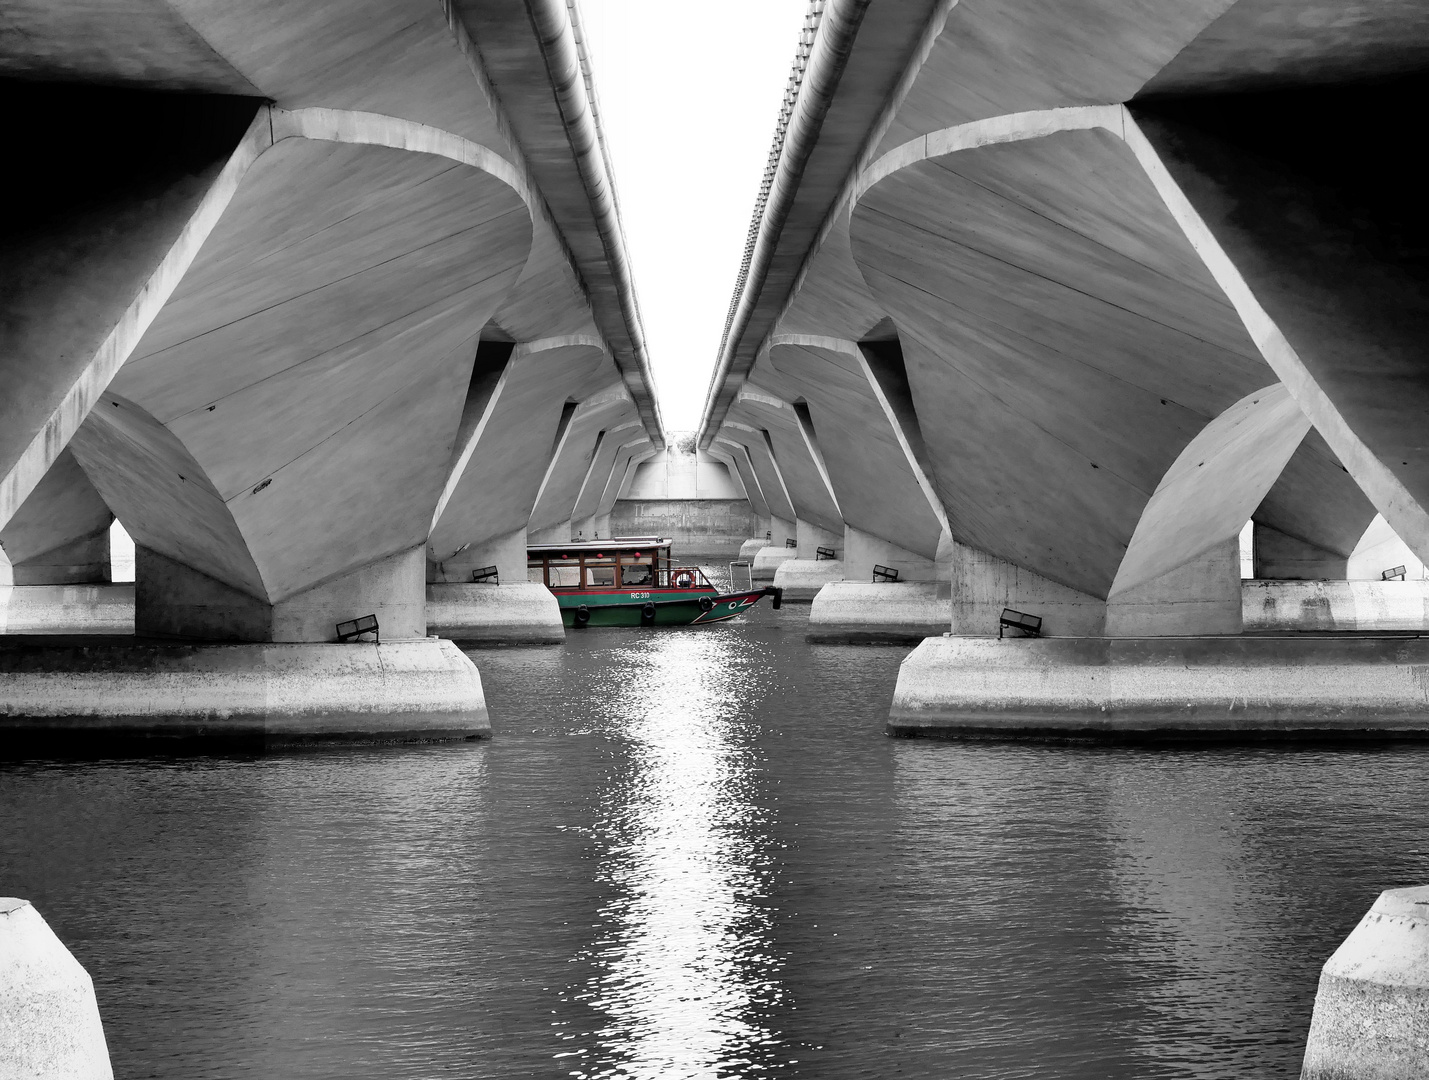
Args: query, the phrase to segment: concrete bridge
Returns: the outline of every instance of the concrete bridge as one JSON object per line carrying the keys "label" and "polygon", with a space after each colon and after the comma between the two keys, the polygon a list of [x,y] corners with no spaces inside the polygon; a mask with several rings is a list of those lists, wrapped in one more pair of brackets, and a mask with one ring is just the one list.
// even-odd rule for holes
{"label": "concrete bridge", "polygon": [[[1237,536],[1252,519],[1259,578],[1321,580],[1318,604],[1352,606],[1352,584],[1377,604],[1415,608],[1407,628],[1425,627],[1423,583],[1346,583],[1348,560],[1378,514],[1420,560],[1429,554],[1429,458],[1422,447],[1426,412],[1424,210],[1404,121],[1424,103],[1429,15],[1420,5],[1264,0],[1026,0],[825,0],[812,4],[704,414],[699,444],[739,469],[772,538],[757,566],[787,588],[814,593],[814,630],[954,635],[925,643],[904,666],[894,726],[978,728],[1010,723],[1086,728],[1147,723],[1207,727],[1333,723],[1314,700],[1359,724],[1427,709],[1412,677],[1384,698],[1385,665],[1419,659],[1416,645],[1297,641],[1246,636]],[[981,652],[1004,606],[1041,617],[1045,641]],[[898,570],[899,584],[872,583],[874,564]],[[1168,668],[1191,671],[1190,682],[1160,679]]]}
{"label": "concrete bridge", "polygon": [[[665,444],[580,26],[564,0],[341,0],[316,6],[257,0],[233,6],[174,0],[68,6],[20,0],[7,6],[0,51],[0,85],[17,153],[0,284],[5,310],[0,355],[0,542],[6,554],[1,608],[108,579],[107,526],[116,513],[137,544],[132,625],[139,641],[215,642],[179,650],[148,644],[106,652],[7,648],[5,712],[14,723],[70,710],[178,732],[160,713],[267,734],[262,715],[342,715],[338,721],[295,721],[291,732],[329,734],[410,721],[411,734],[482,731],[486,716],[474,667],[448,643],[429,638],[428,598],[474,623],[559,633],[553,598],[525,581],[526,530],[569,531],[573,520],[608,514],[629,469]],[[335,623],[375,613],[382,645],[334,647]],[[466,604],[473,570],[493,564],[501,578]]]}

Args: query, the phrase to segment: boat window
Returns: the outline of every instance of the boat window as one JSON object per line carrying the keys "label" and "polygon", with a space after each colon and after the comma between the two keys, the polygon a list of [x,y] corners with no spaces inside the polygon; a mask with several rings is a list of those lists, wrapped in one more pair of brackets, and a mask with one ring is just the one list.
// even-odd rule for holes
{"label": "boat window", "polygon": [[578,562],[569,564],[552,564],[549,568],[549,588],[575,588],[580,586],[580,567]]}
{"label": "boat window", "polygon": [[621,583],[623,587],[642,586],[649,586],[652,582],[652,567],[647,563],[640,563],[636,564],[624,564],[621,568]]}
{"label": "boat window", "polygon": [[615,568],[614,560],[598,561],[591,560],[586,563],[587,585],[594,587],[613,587],[615,583]]}
{"label": "boat window", "polygon": [[544,568],[544,561],[540,560],[528,561],[528,581],[543,584],[545,583]]}

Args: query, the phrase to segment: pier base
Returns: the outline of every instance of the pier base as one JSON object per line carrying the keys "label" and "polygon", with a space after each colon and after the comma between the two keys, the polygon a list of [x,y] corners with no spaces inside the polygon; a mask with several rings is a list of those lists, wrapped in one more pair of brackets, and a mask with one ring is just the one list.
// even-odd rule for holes
{"label": "pier base", "polygon": [[28,901],[0,896],[0,1063],[5,1077],[68,1078],[75,1080],[112,1080],[113,1075],[91,977]]}
{"label": "pier base", "polygon": [[951,623],[951,584],[944,582],[910,582],[880,583],[833,581],[822,586],[812,603],[807,639],[816,642],[916,641],[945,632]]}
{"label": "pier base", "polygon": [[1429,738],[1429,683],[1422,674],[1429,663],[1429,638],[1282,636],[1278,637],[992,639],[951,637],[926,638],[901,665],[887,727],[896,735],[1105,738],[1137,740],[1178,740],[1202,738]]}
{"label": "pier base", "polygon": [[429,584],[427,588],[427,626],[431,634],[457,641],[484,644],[562,644],[566,638],[557,599],[543,584],[518,582],[510,584]]}
{"label": "pier base", "polygon": [[812,602],[822,588],[829,582],[844,580],[844,566],[841,560],[825,560],[797,559],[783,562],[778,568],[773,579],[774,586],[783,590],[784,602]]}
{"label": "pier base", "polygon": [[80,584],[61,585],[0,586],[0,634],[79,635],[132,635],[134,631],[134,613],[135,591],[133,584]]}
{"label": "pier base", "polygon": [[1347,1077],[1371,1080],[1417,1080],[1429,1075],[1429,886],[1384,891],[1367,914],[1322,968],[1301,1075],[1302,1080],[1340,1080]]}
{"label": "pier base", "polygon": [[395,742],[462,739],[489,735],[490,728],[480,677],[474,664],[451,641],[423,638],[373,644],[246,643],[242,644],[48,644],[29,639],[0,645],[0,748],[40,741],[81,752],[102,741],[197,740],[265,746],[310,742]]}

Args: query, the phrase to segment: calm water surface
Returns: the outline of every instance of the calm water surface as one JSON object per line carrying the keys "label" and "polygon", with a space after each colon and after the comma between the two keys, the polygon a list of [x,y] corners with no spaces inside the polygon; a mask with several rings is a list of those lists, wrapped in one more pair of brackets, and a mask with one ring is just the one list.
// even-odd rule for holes
{"label": "calm water surface", "polygon": [[1383,888],[1429,880],[1423,804],[1429,757],[1421,750],[1108,749],[889,740],[882,728],[903,648],[806,645],[804,606],[707,629],[578,633],[564,647],[477,651],[497,735],[483,744],[222,758],[0,764],[0,893],[30,897],[94,977],[118,1078],[631,1077],[1295,1078],[1320,965]]}

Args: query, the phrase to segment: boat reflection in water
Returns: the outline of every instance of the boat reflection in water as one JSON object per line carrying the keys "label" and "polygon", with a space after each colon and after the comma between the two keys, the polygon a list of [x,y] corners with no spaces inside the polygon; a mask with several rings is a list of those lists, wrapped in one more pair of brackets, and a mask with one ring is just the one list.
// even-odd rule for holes
{"label": "boat reflection in water", "polygon": [[752,740],[738,730],[745,718],[728,704],[748,692],[739,682],[741,641],[724,635],[681,633],[663,636],[607,708],[609,724],[631,759],[610,775],[611,784],[600,800],[605,815],[597,826],[604,854],[596,876],[615,896],[599,913],[605,925],[583,957],[598,973],[576,994],[608,1021],[594,1032],[590,1072],[573,1066],[573,1077],[618,1076],[667,1079],[742,1074],[763,1067],[779,1040],[762,1019],[779,998],[769,909],[761,903],[771,892],[771,859],[764,811],[758,804]]}

